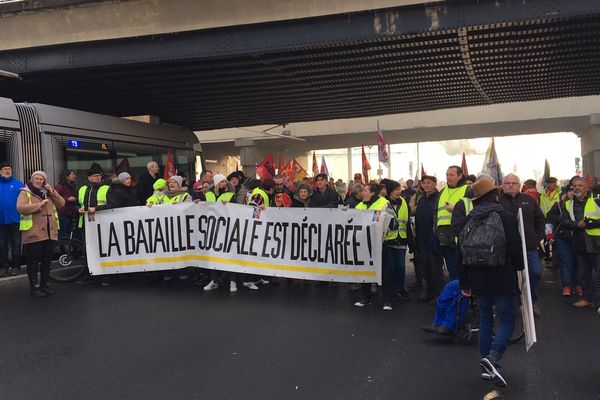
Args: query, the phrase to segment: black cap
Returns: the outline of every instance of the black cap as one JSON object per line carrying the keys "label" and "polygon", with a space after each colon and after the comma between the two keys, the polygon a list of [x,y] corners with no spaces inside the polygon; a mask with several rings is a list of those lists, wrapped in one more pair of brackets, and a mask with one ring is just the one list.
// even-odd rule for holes
{"label": "black cap", "polygon": [[227,180],[229,181],[234,177],[236,177],[240,182],[244,181],[245,177],[244,173],[241,171],[234,171],[227,176]]}
{"label": "black cap", "polygon": [[9,162],[5,161],[1,163],[0,164],[0,169],[7,167],[11,167],[11,164]]}
{"label": "black cap", "polygon": [[87,176],[89,176],[97,174],[103,174],[103,170],[101,166],[95,162],[94,162],[90,167],[87,172]]}

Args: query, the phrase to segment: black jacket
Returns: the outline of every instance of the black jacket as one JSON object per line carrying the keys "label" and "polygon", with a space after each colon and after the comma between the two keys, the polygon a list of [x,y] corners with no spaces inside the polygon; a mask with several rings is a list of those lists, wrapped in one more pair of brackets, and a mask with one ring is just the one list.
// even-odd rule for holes
{"label": "black jacket", "polygon": [[434,217],[434,211],[437,207],[438,197],[439,199],[439,193],[437,189],[429,195],[424,194],[419,198],[416,209],[415,222],[416,240],[421,243],[430,243],[433,237]]}
{"label": "black jacket", "polygon": [[362,201],[354,196],[355,195],[349,194],[351,195],[348,195],[345,201],[345,204],[350,208],[355,208],[357,204],[358,204]]}
{"label": "black jacket", "polygon": [[[117,180],[112,183],[108,191],[107,196],[107,208],[118,208],[134,206],[138,205],[137,193],[134,188],[123,185],[120,181]],[[145,204],[146,202],[142,203]]]}
{"label": "black jacket", "polygon": [[147,199],[152,196],[154,191],[153,186],[155,182],[159,179],[159,176],[153,177],[147,172],[146,172],[137,179],[136,189],[139,204],[146,204]]}
{"label": "black jacket", "polygon": [[566,210],[565,201],[559,201],[552,206],[546,217],[546,222],[553,225],[553,233],[555,239],[560,239],[564,241],[571,242],[572,240],[572,230],[568,229],[561,221],[563,216],[564,215],[568,216],[568,211]]}
{"label": "black jacket", "polygon": [[507,242],[507,254],[505,266],[471,266],[459,265],[459,280],[461,289],[471,289],[474,295],[495,296],[513,296],[518,294],[517,271],[523,269],[524,265],[521,240],[517,225],[517,221],[514,215],[504,209],[497,207],[499,211],[492,211],[498,203],[483,202],[474,206],[472,213],[467,217],[467,221],[477,215],[484,215],[490,212],[498,212],[502,222]]}
{"label": "black jacket", "polygon": [[[560,220],[561,225],[573,232],[573,246],[575,251],[579,253],[600,253],[600,237],[588,235],[584,228],[577,227],[577,222],[583,220],[584,220],[584,208],[589,196],[588,194],[581,202],[576,199],[573,199],[573,213],[575,217],[575,221],[571,220],[570,216],[568,212],[564,212]],[[600,227],[600,221],[588,221],[588,228],[595,228]],[[595,203],[600,206],[600,199],[594,199]]]}
{"label": "black jacket", "polygon": [[545,236],[545,217],[539,206],[532,197],[522,193],[518,193],[514,198],[506,193],[500,194],[500,203],[505,210],[514,215],[515,220],[518,213],[518,208],[522,209],[525,235],[526,248],[527,252],[536,250],[540,242]]}
{"label": "black jacket", "polygon": [[331,188],[328,185],[323,193],[320,192],[318,188],[313,191],[311,202],[313,207],[320,208],[337,208],[339,201],[339,197],[336,191]]}

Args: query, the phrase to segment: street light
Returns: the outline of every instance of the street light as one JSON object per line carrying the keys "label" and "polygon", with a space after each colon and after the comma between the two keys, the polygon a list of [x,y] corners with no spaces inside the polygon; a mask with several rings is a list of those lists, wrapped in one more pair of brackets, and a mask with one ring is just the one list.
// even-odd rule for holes
{"label": "street light", "polygon": [[21,76],[18,74],[13,72],[2,70],[0,70],[0,76],[12,79],[22,80]]}

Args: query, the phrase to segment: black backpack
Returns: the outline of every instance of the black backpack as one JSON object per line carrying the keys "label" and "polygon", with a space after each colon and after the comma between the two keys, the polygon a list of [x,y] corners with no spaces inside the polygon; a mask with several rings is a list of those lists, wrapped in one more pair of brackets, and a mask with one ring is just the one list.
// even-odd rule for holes
{"label": "black backpack", "polygon": [[506,261],[507,243],[502,220],[497,212],[492,212],[483,218],[479,219],[470,218],[465,225],[459,236],[460,249],[462,254],[463,264],[469,266],[477,265],[484,266],[502,266],[506,265]]}

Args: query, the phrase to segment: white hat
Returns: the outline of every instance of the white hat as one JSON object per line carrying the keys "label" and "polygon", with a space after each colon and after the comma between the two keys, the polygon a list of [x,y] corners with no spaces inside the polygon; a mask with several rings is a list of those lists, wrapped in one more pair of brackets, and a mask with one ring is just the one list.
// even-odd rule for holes
{"label": "white hat", "polygon": [[117,179],[122,182],[126,180],[127,178],[131,178],[131,175],[127,172],[122,172],[118,175]]}
{"label": "white hat", "polygon": [[182,188],[183,179],[182,177],[177,175],[174,175],[169,178],[169,181],[174,181],[178,183],[179,188]]}
{"label": "white hat", "polygon": [[38,175],[43,177],[46,182],[47,180],[47,174],[45,172],[41,171],[34,171],[31,176],[31,180],[33,180],[34,176]]}
{"label": "white hat", "polygon": [[213,181],[214,185],[217,186],[221,181],[226,180],[226,177],[222,174],[216,174],[215,176],[214,174]]}

